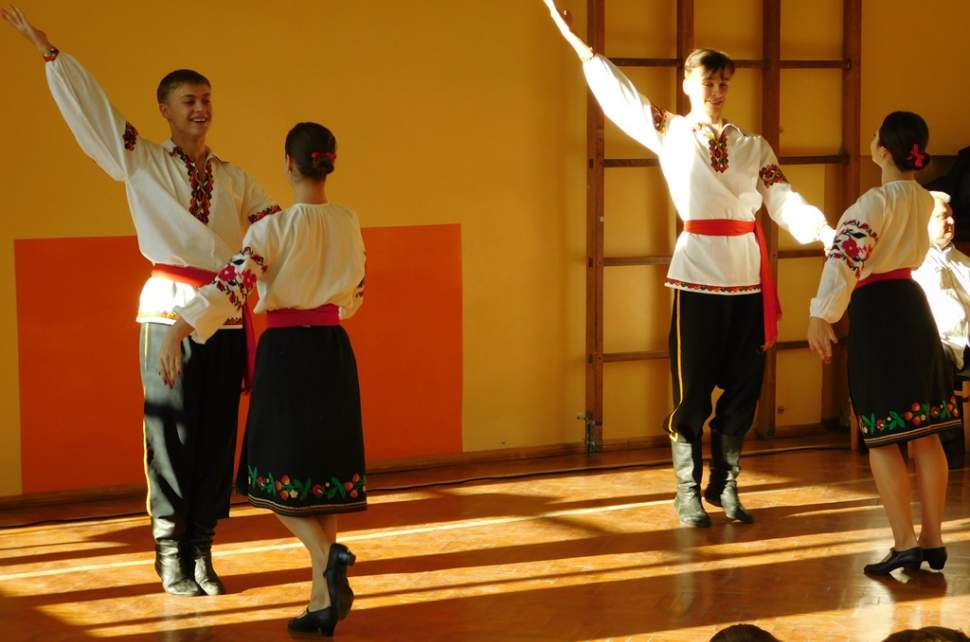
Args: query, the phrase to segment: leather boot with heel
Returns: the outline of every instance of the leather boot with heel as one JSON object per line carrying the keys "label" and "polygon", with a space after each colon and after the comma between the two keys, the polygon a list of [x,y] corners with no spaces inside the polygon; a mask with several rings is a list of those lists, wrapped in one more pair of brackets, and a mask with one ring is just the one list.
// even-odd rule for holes
{"label": "leather boot with heel", "polygon": [[168,594],[183,596],[196,596],[201,594],[202,590],[188,572],[180,548],[180,542],[166,540],[156,542],[155,569],[161,579],[163,588]]}
{"label": "leather boot with heel", "polygon": [[677,434],[671,441],[673,470],[677,481],[677,491],[674,504],[680,522],[685,525],[700,528],[705,528],[711,525],[710,517],[703,508],[700,497],[700,487],[702,475],[703,463],[700,438],[692,442]]}
{"label": "leather boot with heel", "polygon": [[742,505],[737,492],[737,478],[740,473],[740,458],[743,436],[724,435],[713,431],[711,438],[711,472],[710,481],[704,493],[704,499],[712,505],[723,509],[726,517],[732,520],[750,524],[754,522],[754,518]]}
{"label": "leather boot with heel", "polygon": [[215,531],[215,524],[204,525],[192,524],[188,540],[186,555],[192,565],[194,580],[206,595],[212,596],[226,594],[226,588],[213,567],[211,549]]}
{"label": "leather boot with heel", "polygon": [[199,595],[203,592],[193,578],[184,551],[183,540],[185,536],[185,521],[177,515],[167,516],[159,516],[153,515],[151,519],[152,534],[155,541],[155,569],[161,580],[163,588],[168,594],[183,596],[194,596]]}

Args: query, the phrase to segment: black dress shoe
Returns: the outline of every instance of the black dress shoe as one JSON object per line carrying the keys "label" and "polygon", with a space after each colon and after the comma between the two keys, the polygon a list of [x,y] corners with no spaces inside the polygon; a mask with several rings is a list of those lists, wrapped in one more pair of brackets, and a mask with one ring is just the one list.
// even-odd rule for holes
{"label": "black dress shoe", "polygon": [[947,553],[945,545],[940,547],[932,548],[922,548],[922,559],[927,562],[932,570],[942,570],[944,567],[947,560]]}
{"label": "black dress shoe", "polygon": [[898,568],[904,568],[908,571],[914,571],[918,570],[921,564],[923,557],[921,548],[917,546],[903,551],[898,551],[894,548],[891,548],[889,554],[881,561],[876,563],[868,564],[864,567],[864,574],[885,575]]}
{"label": "black dress shoe", "polygon": [[300,633],[311,633],[320,632],[323,636],[332,637],[337,623],[337,618],[336,613],[333,607],[327,607],[327,608],[314,611],[307,610],[302,616],[293,619],[289,621],[287,627],[289,631]]}
{"label": "black dress shoe", "polygon": [[345,619],[351,610],[354,597],[347,575],[347,568],[355,563],[357,557],[343,544],[333,543],[330,548],[327,567],[324,572],[332,604],[335,609],[337,619]]}

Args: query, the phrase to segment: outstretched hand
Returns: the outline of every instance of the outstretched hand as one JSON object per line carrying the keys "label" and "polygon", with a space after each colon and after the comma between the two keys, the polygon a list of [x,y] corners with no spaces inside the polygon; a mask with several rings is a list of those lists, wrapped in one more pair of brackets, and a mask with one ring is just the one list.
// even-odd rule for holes
{"label": "outstretched hand", "polygon": [[556,5],[554,0],[543,0],[550,12],[551,17],[563,36],[574,49],[582,60],[585,61],[593,57],[593,51],[572,29],[572,17],[568,10],[564,10],[560,11]]}
{"label": "outstretched hand", "polygon": [[816,317],[810,317],[808,326],[807,337],[810,349],[820,357],[824,363],[830,363],[832,354],[832,345],[839,342],[832,328],[831,324],[820,318]]}
{"label": "outstretched hand", "polygon": [[7,7],[0,7],[0,13],[5,21],[9,24],[29,41],[36,46],[39,51],[43,54],[51,49],[51,45],[45,33],[30,23],[20,8],[12,4]]}

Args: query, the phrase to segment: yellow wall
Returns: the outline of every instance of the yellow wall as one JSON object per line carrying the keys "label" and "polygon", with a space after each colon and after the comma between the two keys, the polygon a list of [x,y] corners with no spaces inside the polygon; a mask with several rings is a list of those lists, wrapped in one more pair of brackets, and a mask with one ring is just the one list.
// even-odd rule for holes
{"label": "yellow wall", "polygon": [[[585,96],[578,64],[555,33],[539,0],[367,2],[293,0],[285,3],[173,0],[163,6],[108,0],[90,4],[53,0],[27,3],[23,7],[61,49],[75,54],[106,86],[115,103],[148,139],[161,140],[167,133],[152,100],[156,80],[175,66],[197,67],[213,80],[216,113],[210,143],[221,155],[249,169],[281,202],[289,199],[280,171],[281,141],[287,128],[300,119],[320,120],[333,128],[340,141],[340,169],[331,183],[332,197],[356,207],[365,226],[461,223],[463,244],[464,318],[464,450],[527,446],[580,440],[582,426],[573,418],[583,407],[585,200]],[[77,148],[47,94],[41,62],[29,46],[4,25],[0,30],[5,95],[0,107],[6,151],[0,162],[6,221],[0,238],[0,299],[14,301],[13,239],[132,234],[122,189],[108,179]],[[925,113],[934,135],[931,151],[952,152],[970,141],[963,105],[961,30],[970,17],[970,2],[933,0],[917,8],[902,0],[865,0],[864,11],[863,129],[868,132],[889,108],[906,107]],[[668,252],[674,234],[667,197],[654,170],[615,170],[608,191],[608,252]],[[607,281],[607,349],[652,349],[664,346],[670,302],[659,268],[619,268]],[[657,434],[670,397],[666,362],[609,366],[606,396],[607,438]],[[674,1],[610,0],[611,55],[673,55]],[[804,74],[794,95],[786,88],[783,117],[785,151],[830,151],[833,139],[816,125],[838,113],[838,87],[815,72],[785,72]],[[20,493],[16,311],[10,303],[0,319],[0,495]],[[723,47],[741,58],[760,55],[760,1],[697,0],[698,44]],[[838,56],[838,0],[806,3],[783,1],[786,55]],[[818,390],[793,390],[785,385],[794,371],[818,379],[818,365],[801,354],[780,357],[782,423],[803,424],[818,417]],[[801,261],[782,273],[787,311],[781,338],[799,338],[818,265]],[[733,117],[744,126],[759,128],[758,76],[742,70],[732,90]],[[827,183],[823,171],[800,168],[787,171],[811,200],[826,204]],[[675,81],[671,72],[644,72],[644,89],[673,105]],[[614,134],[610,136],[611,153],[641,153]],[[585,1],[564,2],[583,22]],[[95,287],[71,282],[51,287]]]}
{"label": "yellow wall", "polygon": [[[147,139],[162,140],[167,132],[153,101],[155,84],[164,73],[181,65],[200,69],[214,82],[215,119],[210,144],[220,155],[249,169],[281,202],[290,200],[281,172],[282,139],[289,126],[301,119],[320,120],[333,128],[340,142],[340,166],[330,185],[331,197],[356,207],[365,226],[461,223],[463,243],[464,319],[464,445],[466,450],[575,441],[581,437],[575,413],[582,409],[582,311],[568,293],[583,286],[567,277],[579,258],[567,244],[573,220],[581,224],[584,197],[583,88],[540,4],[509,0],[474,4],[449,0],[415,2],[170,2],[161,10],[150,4],[104,0],[92,5],[65,1],[26,3],[23,8],[63,51],[76,55],[104,84],[115,103]],[[5,149],[0,168],[6,213],[0,241],[0,298],[13,302],[13,238],[132,234],[123,191],[79,151],[48,96],[40,57],[5,24],[0,31],[0,54],[5,70],[1,121],[5,123]],[[0,495],[20,492],[16,322],[14,305],[7,305],[0,326]],[[58,367],[80,367],[84,364],[51,364],[52,378]],[[68,281],[51,287],[93,287]],[[421,301],[408,313],[421,314]]]}

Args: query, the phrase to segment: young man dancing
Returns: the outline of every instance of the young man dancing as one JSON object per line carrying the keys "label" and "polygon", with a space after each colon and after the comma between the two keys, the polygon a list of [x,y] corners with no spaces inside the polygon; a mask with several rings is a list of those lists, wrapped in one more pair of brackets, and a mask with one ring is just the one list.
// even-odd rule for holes
{"label": "young man dancing", "polygon": [[160,145],[141,139],[136,128],[116,110],[99,84],[73,57],[59,52],[44,33],[32,25],[17,6],[0,10],[8,23],[34,45],[43,58],[51,94],[80,146],[111,178],[124,183],[140,250],[155,268],[141,291],[137,321],[141,324],[139,350],[144,397],[144,432],[149,511],[156,548],[155,566],[166,592],[179,595],[218,594],[226,590],[211,565],[211,547],[218,518],[228,517],[240,390],[247,359],[241,319],[232,319],[204,346],[187,339],[183,345],[183,375],[173,387],[167,386],[159,372],[157,355],[168,326],[174,322],[174,307],[192,300],[196,287],[208,282],[239,248],[249,224],[279,209],[247,173],[217,157],[205,144],[212,117],[211,86],[205,76],[190,70],[177,70],[164,77],[156,90],[159,110],[170,126],[171,138]]}
{"label": "young man dancing", "polygon": [[735,64],[724,52],[699,48],[686,57],[682,89],[690,99],[691,111],[684,117],[659,108],[638,92],[629,79],[606,58],[597,54],[571,30],[567,14],[559,12],[553,0],[544,0],[559,30],[581,59],[586,79],[605,115],[626,133],[656,154],[684,229],[676,244],[665,284],[675,291],[669,342],[674,408],[664,423],[671,440],[677,492],[674,504],[681,523],[702,528],[712,523],[701,502],[703,424],[711,413],[711,395],[715,387],[723,388],[712,421],[711,477],[703,497],[711,504],[722,508],[729,519],[750,523],[754,517],[740,503],[736,485],[743,439],[753,420],[763,378],[765,351],[775,343],[779,306],[762,232],[755,217],[763,203],[772,218],[802,243],[820,240],[830,246],[834,234],[821,211],[807,204],[789,185],[769,144],[759,136],[745,132],[722,117]]}

